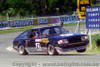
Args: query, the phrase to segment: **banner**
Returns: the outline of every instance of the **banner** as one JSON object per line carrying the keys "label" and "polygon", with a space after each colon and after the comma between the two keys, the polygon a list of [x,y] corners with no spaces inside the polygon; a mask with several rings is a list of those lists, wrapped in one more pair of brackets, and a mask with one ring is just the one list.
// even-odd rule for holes
{"label": "banner", "polygon": [[60,21],[59,17],[51,17],[51,23],[54,24],[59,22]]}
{"label": "banner", "polygon": [[63,24],[74,23],[78,21],[78,16],[61,16],[60,18],[60,22],[61,21],[65,23]]}
{"label": "banner", "polygon": [[86,17],[85,8],[88,7],[92,6],[92,0],[77,0],[77,6],[78,10],[79,18],[85,18]]}
{"label": "banner", "polygon": [[38,22],[39,25],[44,24],[49,24],[50,23],[48,18],[40,18],[39,17]]}
{"label": "banner", "polygon": [[0,30],[6,29],[10,29],[8,21],[0,21]]}
{"label": "banner", "polygon": [[33,19],[27,19],[25,20],[18,20],[10,21],[10,22],[11,25],[9,26],[14,27],[21,27],[26,26],[30,26],[34,25],[34,23]]}

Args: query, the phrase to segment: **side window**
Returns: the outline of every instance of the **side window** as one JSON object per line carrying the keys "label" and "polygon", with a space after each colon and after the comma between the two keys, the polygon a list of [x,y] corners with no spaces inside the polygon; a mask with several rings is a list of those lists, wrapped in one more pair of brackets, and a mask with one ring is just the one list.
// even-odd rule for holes
{"label": "side window", "polygon": [[22,34],[17,37],[19,38],[27,38],[27,36],[28,32],[26,32],[22,33]]}
{"label": "side window", "polygon": [[60,29],[58,28],[54,28],[56,32],[56,34],[60,34]]}
{"label": "side window", "polygon": [[49,35],[49,30],[51,29],[47,29],[42,32],[42,36],[44,37],[48,35]]}
{"label": "side window", "polygon": [[69,33],[69,31],[64,28],[61,28],[61,33]]}
{"label": "side window", "polygon": [[39,31],[35,30],[32,30],[29,36],[29,38],[39,38]]}

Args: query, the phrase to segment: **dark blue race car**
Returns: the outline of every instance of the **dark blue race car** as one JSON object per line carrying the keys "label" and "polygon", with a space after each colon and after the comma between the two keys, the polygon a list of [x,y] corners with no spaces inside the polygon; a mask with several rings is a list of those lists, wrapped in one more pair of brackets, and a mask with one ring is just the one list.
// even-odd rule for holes
{"label": "dark blue race car", "polygon": [[66,30],[60,26],[45,26],[43,27],[39,27],[27,30],[26,31],[22,33],[14,39],[13,44],[13,48],[17,50],[19,53],[19,54],[24,55],[26,55],[30,53],[38,53],[47,52],[47,54],[52,55],[56,55],[60,53],[71,51],[76,50],[78,52],[84,52],[86,50],[88,42],[89,42],[88,39],[87,35],[76,33],[70,33]]}

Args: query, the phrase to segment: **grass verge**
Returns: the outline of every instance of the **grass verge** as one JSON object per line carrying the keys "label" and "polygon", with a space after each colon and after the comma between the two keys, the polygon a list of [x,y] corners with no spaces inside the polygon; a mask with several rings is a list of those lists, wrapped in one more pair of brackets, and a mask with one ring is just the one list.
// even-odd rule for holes
{"label": "grass verge", "polygon": [[93,43],[92,47],[93,49],[97,49],[100,48],[100,35],[98,34],[94,34],[96,35],[92,35],[92,45]]}
{"label": "grass verge", "polygon": [[93,6],[100,6],[100,3],[96,4],[93,4]]}
{"label": "grass verge", "polygon": [[[77,26],[77,23],[72,23],[68,24],[64,24],[63,27],[70,26]],[[86,22],[80,22],[80,25],[86,24]]]}

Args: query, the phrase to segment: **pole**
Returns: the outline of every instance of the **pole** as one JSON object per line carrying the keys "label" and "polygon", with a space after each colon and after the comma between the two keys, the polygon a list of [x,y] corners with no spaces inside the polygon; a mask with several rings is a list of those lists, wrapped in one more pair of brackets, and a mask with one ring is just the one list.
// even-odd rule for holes
{"label": "pole", "polygon": [[33,20],[33,15],[31,17]]}
{"label": "pole", "polygon": [[99,37],[100,35],[100,28],[99,30]]}
{"label": "pole", "polygon": [[80,22],[81,18],[79,21],[78,32],[79,34],[80,32]]}
{"label": "pole", "polygon": [[77,26],[75,30],[75,33],[78,33],[76,32],[80,33],[80,19],[77,24]]}
{"label": "pole", "polygon": [[92,43],[91,34],[91,30],[89,30],[89,37],[90,45],[90,49],[92,49]]}
{"label": "pole", "polygon": [[8,13],[6,13],[7,17],[7,22],[9,20],[9,16]]}
{"label": "pole", "polygon": [[89,29],[86,29],[86,35],[88,35],[89,31]]}
{"label": "pole", "polygon": [[78,28],[79,24],[79,20],[78,22],[75,30],[75,33],[77,33]]}

